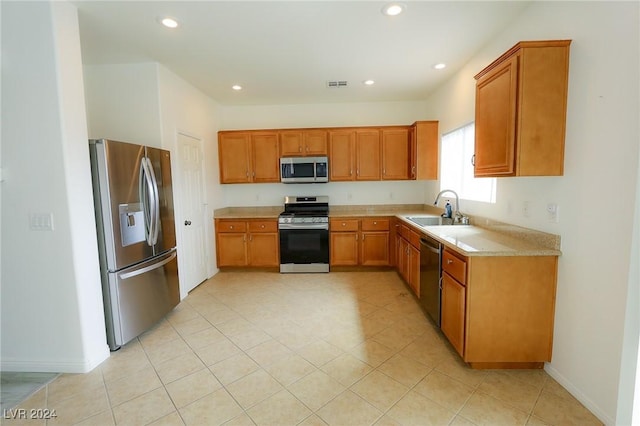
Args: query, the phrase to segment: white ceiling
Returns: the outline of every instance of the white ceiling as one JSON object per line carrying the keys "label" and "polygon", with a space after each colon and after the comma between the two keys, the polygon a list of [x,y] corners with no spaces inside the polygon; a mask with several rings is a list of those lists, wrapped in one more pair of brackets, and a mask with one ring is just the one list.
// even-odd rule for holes
{"label": "white ceiling", "polygon": [[[436,87],[448,78],[528,5],[526,1],[406,1],[407,8],[403,14],[393,17],[382,15],[381,8],[387,3],[379,1],[73,1],[79,10],[80,30],[84,64],[104,64],[154,61],[162,64],[223,105],[325,103],[423,100]],[[158,18],[171,15],[181,23],[179,28],[171,30],[159,25]],[[327,80],[348,80],[348,88],[326,88]],[[433,70],[432,66],[441,61],[448,65],[444,71]],[[362,82],[367,79],[375,80],[375,86],[365,86]],[[231,89],[235,83],[245,88],[239,92]]]}

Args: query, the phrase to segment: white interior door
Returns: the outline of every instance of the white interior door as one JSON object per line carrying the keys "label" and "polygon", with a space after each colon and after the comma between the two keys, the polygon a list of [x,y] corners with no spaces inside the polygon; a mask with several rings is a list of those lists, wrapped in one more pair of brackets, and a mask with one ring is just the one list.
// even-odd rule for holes
{"label": "white interior door", "polygon": [[205,208],[203,188],[202,153],[200,140],[190,136],[178,133],[177,141],[180,176],[180,208],[182,218],[176,224],[176,228],[181,227],[182,235],[181,265],[185,269],[182,273],[181,292],[183,297],[191,290],[207,278],[205,232],[204,220]]}

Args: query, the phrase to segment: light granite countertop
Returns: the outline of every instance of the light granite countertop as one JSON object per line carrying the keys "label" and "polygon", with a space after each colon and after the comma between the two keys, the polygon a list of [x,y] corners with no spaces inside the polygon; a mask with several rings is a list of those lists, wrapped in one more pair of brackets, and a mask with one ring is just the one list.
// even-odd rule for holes
{"label": "light granite countertop", "polygon": [[[407,216],[430,216],[437,217],[442,213],[442,209],[427,205],[382,205],[330,206],[329,217],[351,217],[392,216],[400,219],[416,231],[436,239],[446,246],[465,256],[560,256],[560,236],[478,217],[471,217],[471,225],[460,225],[420,226],[408,220]],[[214,211],[214,219],[277,219],[283,208],[279,206],[267,206],[263,207],[228,207]]]}
{"label": "light granite countertop", "polygon": [[559,243],[559,237],[526,228],[514,227],[509,231],[500,232],[479,226],[469,225],[454,225],[420,226],[410,221],[403,214],[398,217],[418,231],[437,240],[446,246],[465,256],[560,256],[561,252],[557,247]]}

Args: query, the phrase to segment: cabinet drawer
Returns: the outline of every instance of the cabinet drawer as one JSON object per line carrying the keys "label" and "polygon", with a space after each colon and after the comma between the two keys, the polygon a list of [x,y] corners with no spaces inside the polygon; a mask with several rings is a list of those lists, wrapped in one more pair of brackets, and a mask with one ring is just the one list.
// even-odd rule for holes
{"label": "cabinet drawer", "polygon": [[330,219],[330,229],[332,232],[351,231],[358,231],[359,225],[359,219]]}
{"label": "cabinet drawer", "polygon": [[408,238],[407,238],[411,245],[418,249],[420,248],[420,234],[412,230],[409,230],[408,234]]}
{"label": "cabinet drawer", "polygon": [[400,224],[400,236],[407,240],[409,239],[409,234],[410,230],[409,227],[403,224]]}
{"label": "cabinet drawer", "polygon": [[444,271],[448,273],[454,278],[461,284],[466,285],[466,261],[461,259],[450,252],[445,250],[442,257],[442,267]]}
{"label": "cabinet drawer", "polygon": [[277,221],[250,221],[249,224],[249,231],[253,233],[268,232],[277,232]]}
{"label": "cabinet drawer", "polygon": [[218,227],[217,232],[246,232],[246,222],[242,221],[230,221],[224,220],[226,221],[218,221]]}
{"label": "cabinet drawer", "polygon": [[376,219],[368,218],[366,219],[362,219],[362,231],[389,231],[389,219]]}

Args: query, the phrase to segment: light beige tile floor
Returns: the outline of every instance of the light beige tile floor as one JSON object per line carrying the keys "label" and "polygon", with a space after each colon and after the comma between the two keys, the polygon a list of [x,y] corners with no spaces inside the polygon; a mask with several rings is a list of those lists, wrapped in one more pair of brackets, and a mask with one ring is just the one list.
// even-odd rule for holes
{"label": "light beige tile floor", "polygon": [[94,371],[82,375],[64,374],[16,408],[45,408],[56,412],[56,419],[24,422],[3,419],[2,424],[167,425],[429,425],[595,425],[602,423],[542,370],[479,371],[467,369],[437,328],[433,327],[395,273],[382,271],[284,275],[266,272],[221,272],[194,290],[177,308],[153,328],[118,351]]}

